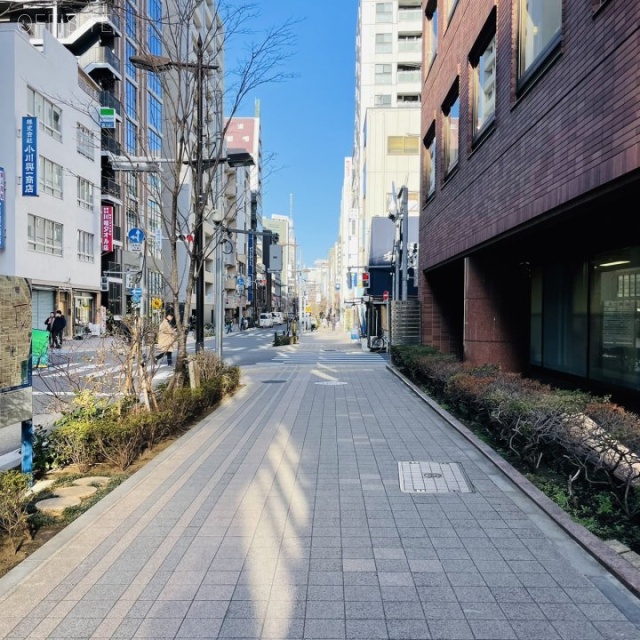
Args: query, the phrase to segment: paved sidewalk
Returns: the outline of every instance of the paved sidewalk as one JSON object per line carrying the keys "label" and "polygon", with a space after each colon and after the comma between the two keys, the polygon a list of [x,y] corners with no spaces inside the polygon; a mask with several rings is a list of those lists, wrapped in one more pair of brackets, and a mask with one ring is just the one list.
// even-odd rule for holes
{"label": "paved sidewalk", "polygon": [[[640,603],[616,578],[578,544],[477,447],[390,370],[382,357],[379,363],[272,364],[243,368],[243,388],[212,414],[0,581],[0,638],[221,638],[501,640],[606,639],[640,640]],[[297,350],[313,352],[359,349],[343,332],[323,330],[304,334]],[[424,489],[419,494],[401,491],[398,463],[431,462],[430,468],[404,464],[403,487]]]}

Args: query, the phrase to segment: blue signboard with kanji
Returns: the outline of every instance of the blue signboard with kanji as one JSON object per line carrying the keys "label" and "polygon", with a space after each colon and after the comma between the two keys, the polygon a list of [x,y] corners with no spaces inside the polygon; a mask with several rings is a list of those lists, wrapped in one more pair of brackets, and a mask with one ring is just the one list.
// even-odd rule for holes
{"label": "blue signboard with kanji", "polygon": [[37,175],[38,163],[37,138],[38,123],[37,118],[29,116],[22,117],[22,196],[38,196],[38,179]]}

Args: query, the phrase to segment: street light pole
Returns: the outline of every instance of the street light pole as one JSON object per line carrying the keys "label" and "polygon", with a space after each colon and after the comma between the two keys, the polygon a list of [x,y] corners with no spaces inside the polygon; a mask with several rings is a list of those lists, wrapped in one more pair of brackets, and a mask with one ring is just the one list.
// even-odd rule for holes
{"label": "street light pole", "polygon": [[195,170],[196,176],[196,225],[194,241],[194,256],[196,260],[194,274],[196,278],[196,312],[195,345],[196,352],[204,351],[204,311],[205,289],[204,258],[204,203],[203,182],[204,178],[203,159],[203,131],[204,127],[203,108],[203,92],[204,88],[203,75],[203,42],[200,34],[197,41],[196,50],[196,126],[197,143],[196,148],[196,165]]}

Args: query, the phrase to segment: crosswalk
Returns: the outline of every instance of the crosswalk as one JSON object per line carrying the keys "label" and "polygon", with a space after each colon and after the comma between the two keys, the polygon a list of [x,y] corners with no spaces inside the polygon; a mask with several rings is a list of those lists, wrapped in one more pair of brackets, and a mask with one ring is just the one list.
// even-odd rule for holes
{"label": "crosswalk", "polygon": [[273,364],[299,365],[310,364],[336,364],[359,365],[386,365],[387,359],[378,353],[355,351],[333,351],[327,350],[325,351],[300,351],[282,352],[275,356],[270,362]]}

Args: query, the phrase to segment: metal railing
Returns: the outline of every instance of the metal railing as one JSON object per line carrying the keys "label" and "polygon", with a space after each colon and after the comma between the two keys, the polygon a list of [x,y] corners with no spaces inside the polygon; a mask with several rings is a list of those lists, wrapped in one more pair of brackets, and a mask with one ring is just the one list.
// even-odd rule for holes
{"label": "metal railing", "polygon": [[94,47],[79,58],[80,65],[84,68],[92,64],[109,64],[118,74],[120,71],[120,59],[110,48],[100,46],[102,47]]}
{"label": "metal railing", "polygon": [[119,142],[114,138],[106,133],[102,132],[101,139],[101,150],[110,152],[117,156],[121,155],[121,146]]}
{"label": "metal railing", "polygon": [[101,183],[101,190],[103,194],[111,195],[119,199],[121,198],[121,186],[117,182],[112,179],[107,177],[103,177]]}
{"label": "metal railing", "polygon": [[117,114],[120,115],[122,110],[121,103],[111,91],[107,90],[102,90],[100,93],[100,102],[101,106],[106,107],[114,108]]}

